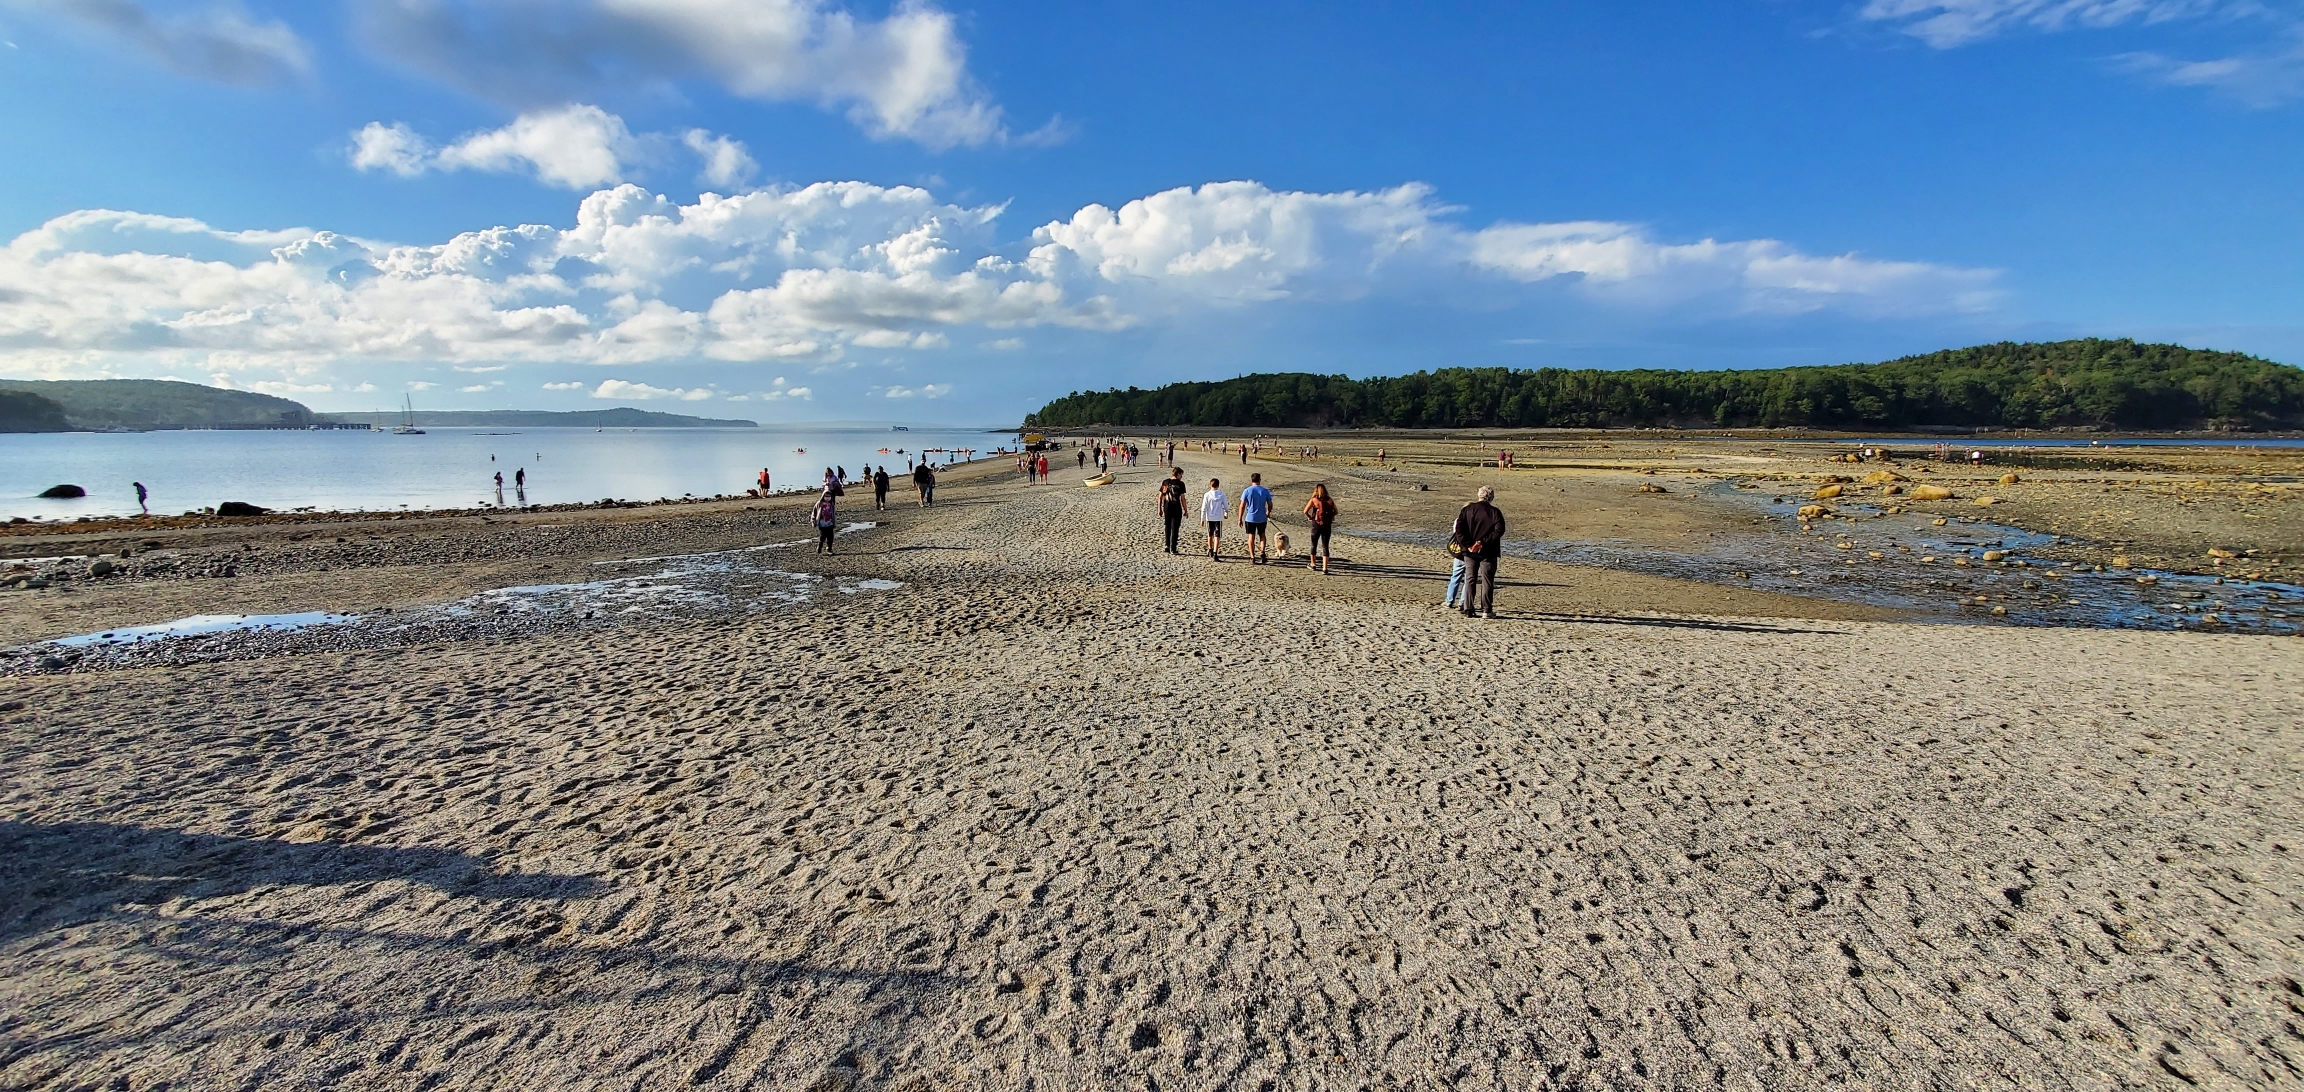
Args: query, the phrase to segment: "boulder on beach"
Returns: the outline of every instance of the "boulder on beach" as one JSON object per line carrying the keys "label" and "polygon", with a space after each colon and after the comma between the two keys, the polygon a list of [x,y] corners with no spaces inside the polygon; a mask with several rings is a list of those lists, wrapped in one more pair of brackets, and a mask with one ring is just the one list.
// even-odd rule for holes
{"label": "boulder on beach", "polygon": [[2020,476],[2014,472],[2010,472],[2001,476],[1997,484],[2006,485],[2020,484],[2021,480]]}
{"label": "boulder on beach", "polygon": [[1636,491],[1640,493],[1659,494],[1668,492],[1666,488],[1650,483],[1643,483]]}
{"label": "boulder on beach", "polygon": [[38,495],[42,499],[78,499],[86,496],[86,490],[81,486],[74,484],[60,484],[50,487]]}
{"label": "boulder on beach", "polygon": [[1909,482],[1909,478],[1894,471],[1886,470],[1879,470],[1867,474],[1863,479],[1864,484],[1874,485]]}
{"label": "boulder on beach", "polygon": [[1910,494],[1913,499],[1919,501],[1926,501],[1950,499],[1953,495],[1951,490],[1942,486],[1928,485],[1922,485],[1914,488]]}
{"label": "boulder on beach", "polygon": [[1820,504],[1808,504],[1800,507],[1797,511],[1798,518],[1805,520],[1827,517],[1833,514],[1832,510]]}
{"label": "boulder on beach", "polygon": [[1818,500],[1836,498],[1842,495],[1843,489],[1839,483],[1825,485],[1814,492],[1814,498]]}
{"label": "boulder on beach", "polygon": [[1989,496],[1979,497],[1974,499],[1973,504],[1977,506],[1989,506],[2001,503],[1998,498]]}
{"label": "boulder on beach", "polygon": [[251,517],[265,515],[270,509],[243,502],[227,501],[217,507],[216,514],[221,517]]}

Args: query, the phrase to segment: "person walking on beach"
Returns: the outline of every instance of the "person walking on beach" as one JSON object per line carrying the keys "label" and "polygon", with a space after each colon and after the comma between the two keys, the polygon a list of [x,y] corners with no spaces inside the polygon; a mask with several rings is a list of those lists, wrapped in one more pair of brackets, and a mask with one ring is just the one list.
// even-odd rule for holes
{"label": "person walking on beach", "polygon": [[814,520],[818,535],[817,554],[834,554],[833,544],[837,523],[836,499],[838,495],[833,489],[827,489],[821,493],[814,510]]}
{"label": "person walking on beach", "polygon": [[1491,619],[1496,617],[1493,607],[1498,560],[1506,527],[1502,513],[1491,503],[1494,493],[1491,487],[1481,486],[1475,501],[1462,507],[1456,519],[1450,540],[1463,550],[1466,578],[1462,591],[1462,611],[1465,617],[1484,616]]}
{"label": "person walking on beach", "polygon": [[1262,485],[1260,473],[1251,473],[1249,485],[1241,493],[1239,515],[1249,554],[1253,564],[1265,564],[1269,559],[1269,539],[1267,531],[1273,497],[1269,489]]}
{"label": "person walking on beach", "polygon": [[1315,485],[1303,513],[1311,527],[1310,545],[1307,555],[1307,568],[1317,567],[1324,576],[1329,572],[1330,539],[1338,508],[1324,482]]}
{"label": "person walking on beach", "polygon": [[149,517],[148,498],[149,494],[146,486],[139,481],[132,483],[137,496],[141,514]]}
{"label": "person walking on beach", "polygon": [[515,478],[515,486],[516,490],[524,492],[526,479],[525,467],[516,469]]}
{"label": "person walking on beach", "polygon": [[1173,555],[1180,553],[1179,547],[1180,527],[1184,516],[1186,485],[1183,479],[1183,470],[1173,469],[1170,477],[1161,481],[1159,485],[1158,509],[1164,523],[1165,539],[1165,551]]}
{"label": "person walking on beach", "polygon": [[1247,465],[1249,456],[1249,448],[1247,444],[1243,443],[1240,447],[1240,455],[1243,466]]}
{"label": "person walking on beach", "polygon": [[926,462],[922,461],[914,470],[912,475],[920,507],[926,507],[932,505],[935,480],[934,472]]}
{"label": "person walking on beach", "polygon": [[1202,518],[1206,524],[1208,557],[1212,560],[1218,560],[1223,522],[1230,509],[1226,495],[1221,490],[1219,480],[1211,477],[1208,488],[1201,501]]}
{"label": "person walking on beach", "polygon": [[1084,470],[1087,454],[1085,448],[1076,450],[1076,464],[1078,468]]}
{"label": "person walking on beach", "polygon": [[1037,458],[1037,472],[1040,481],[1046,482],[1049,472],[1048,462],[1044,453]]}
{"label": "person walking on beach", "polygon": [[764,497],[770,493],[771,472],[766,468],[761,468],[758,477],[758,494]]}
{"label": "person walking on beach", "polygon": [[890,488],[891,480],[885,465],[880,465],[872,477],[874,495],[875,511],[884,510],[887,495]]}

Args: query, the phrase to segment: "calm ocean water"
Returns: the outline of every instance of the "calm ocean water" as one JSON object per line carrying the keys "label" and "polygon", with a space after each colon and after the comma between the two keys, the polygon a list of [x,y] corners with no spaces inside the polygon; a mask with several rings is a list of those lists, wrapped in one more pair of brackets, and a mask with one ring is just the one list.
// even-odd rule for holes
{"label": "calm ocean water", "polygon": [[[901,476],[906,455],[932,449],[1013,447],[1017,436],[978,430],[854,426],[729,429],[430,428],[420,437],[361,431],[179,431],[118,434],[0,434],[0,518],[135,514],[137,507],[132,483],[140,480],[152,491],[151,511],[168,515],[236,500],[276,509],[382,510],[474,507],[498,502],[492,474],[505,476],[502,504],[521,504],[513,484],[516,470],[527,470],[526,504],[740,494],[767,468],[775,489],[814,488],[826,466],[844,466],[853,478],[867,462]],[[63,483],[81,485],[90,494],[82,500],[42,500],[36,494]],[[939,465],[960,455],[934,454]]]}

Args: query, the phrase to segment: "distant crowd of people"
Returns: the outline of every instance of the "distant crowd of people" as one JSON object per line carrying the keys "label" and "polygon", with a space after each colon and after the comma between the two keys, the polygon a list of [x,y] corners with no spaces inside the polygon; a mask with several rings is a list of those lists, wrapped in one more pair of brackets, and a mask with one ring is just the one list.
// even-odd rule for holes
{"label": "distant crowd of people", "polygon": [[[1221,478],[1209,477],[1197,501],[1205,556],[1213,561],[1224,561],[1227,523],[1237,529],[1239,556],[1258,566],[1302,557],[1305,568],[1329,576],[1333,567],[1332,542],[1342,509],[1334,492],[1326,482],[1313,483],[1298,510],[1310,533],[1302,555],[1292,553],[1287,534],[1272,527],[1280,502],[1260,471],[1251,471],[1236,496],[1227,492]],[[1442,607],[1469,617],[1496,618],[1496,586],[1507,523],[1491,487],[1483,486],[1455,515],[1445,546],[1451,562]],[[1163,530],[1163,550],[1170,555],[1182,555],[1182,531],[1192,504],[1191,488],[1177,459],[1178,441],[1150,444],[1158,463],[1169,471],[1156,485],[1155,509]],[[1071,442],[1076,469],[1085,472],[1092,460],[1097,474],[1087,484],[1102,484],[1116,467],[1137,467],[1144,447],[1120,438]],[[838,525],[838,505],[850,483],[845,467],[828,467],[813,511],[818,553],[833,553]],[[1322,454],[1310,444],[1290,449],[1259,437],[1240,441],[1197,441],[1199,451],[1227,459],[1237,453],[1244,466],[1254,454],[1312,462]],[[1030,485],[1047,483],[1059,445],[1051,444],[1016,453],[1015,471]],[[892,478],[886,466],[866,466],[858,481],[872,489],[875,510],[884,510]],[[918,506],[933,506],[936,470],[924,460],[910,469]],[[1514,453],[1498,450],[1494,465],[1502,471],[1516,468]],[[758,491],[768,493],[769,475],[762,469]],[[1374,458],[1382,465],[1389,453],[1379,447]]]}

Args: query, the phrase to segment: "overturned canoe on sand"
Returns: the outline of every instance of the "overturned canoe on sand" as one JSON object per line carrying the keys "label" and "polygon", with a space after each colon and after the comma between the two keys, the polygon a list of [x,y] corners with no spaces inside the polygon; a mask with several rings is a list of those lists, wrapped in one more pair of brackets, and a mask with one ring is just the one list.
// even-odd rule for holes
{"label": "overturned canoe on sand", "polygon": [[1097,476],[1086,479],[1084,484],[1089,487],[1097,487],[1110,484],[1114,481],[1113,475],[1108,471]]}

